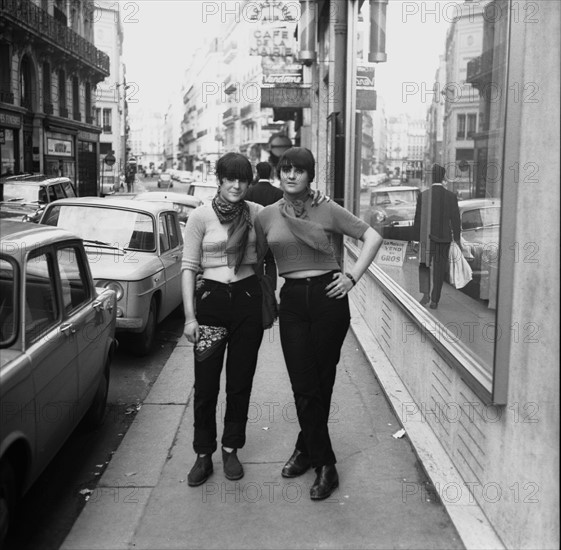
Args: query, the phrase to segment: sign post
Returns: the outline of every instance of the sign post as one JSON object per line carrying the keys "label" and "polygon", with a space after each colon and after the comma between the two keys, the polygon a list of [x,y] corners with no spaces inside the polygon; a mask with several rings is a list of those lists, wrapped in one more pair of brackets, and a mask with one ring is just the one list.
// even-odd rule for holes
{"label": "sign post", "polygon": [[[104,157],[103,162],[105,164],[110,167],[114,165],[116,161],[116,159],[113,153],[113,151],[111,151]],[[101,180],[101,184],[100,195],[105,193],[104,192],[104,174],[105,168],[102,163]]]}

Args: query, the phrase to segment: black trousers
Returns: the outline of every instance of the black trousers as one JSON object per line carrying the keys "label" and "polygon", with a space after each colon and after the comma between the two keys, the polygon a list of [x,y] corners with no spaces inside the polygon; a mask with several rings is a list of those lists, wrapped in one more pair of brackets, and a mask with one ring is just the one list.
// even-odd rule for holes
{"label": "black trousers", "polygon": [[331,400],[341,348],[350,324],[350,315],[348,298],[336,299],[327,297],[325,287],[332,281],[333,273],[321,276],[302,279],[286,279],[280,293],[281,299],[279,313],[281,344],[294,396],[300,429],[295,448],[309,456],[313,467],[335,464],[336,458],[332,448],[328,427]]}
{"label": "black trousers", "polygon": [[427,296],[431,293],[430,298],[432,302],[438,303],[440,299],[442,287],[444,282],[449,264],[448,256],[451,243],[441,243],[430,240],[430,260],[432,268],[432,294],[430,290],[431,285],[430,280],[430,267],[422,263],[419,264],[419,291]]}
{"label": "black trousers", "polygon": [[226,372],[226,407],[224,419],[224,431],[221,442],[224,447],[241,448],[245,445],[247,417],[253,380],[256,367],[259,348],[263,337],[262,316],[262,293],[260,283],[255,275],[242,280],[228,284],[205,279],[203,285],[196,293],[196,315],[199,325],[207,325],[225,327],[228,331],[228,336],[212,355],[201,361],[195,359],[194,428],[193,449],[198,454],[213,453],[217,447],[216,410],[220,388],[220,378],[227,347]]}

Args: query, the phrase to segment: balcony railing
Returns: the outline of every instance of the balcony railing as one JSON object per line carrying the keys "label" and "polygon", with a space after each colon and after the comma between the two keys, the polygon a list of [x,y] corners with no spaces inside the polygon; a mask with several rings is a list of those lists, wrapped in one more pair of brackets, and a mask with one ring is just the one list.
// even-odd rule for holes
{"label": "balcony railing", "polygon": [[76,121],[81,121],[81,113],[78,111],[74,111],[73,114],[73,119]]}
{"label": "balcony railing", "polygon": [[466,82],[470,84],[476,89],[480,89],[491,82],[493,62],[493,50],[487,50],[477,57],[469,61],[467,65]]}
{"label": "balcony railing", "polygon": [[103,125],[103,132],[106,133],[111,133],[112,131],[112,126],[110,125]]}
{"label": "balcony railing", "polygon": [[43,110],[45,114],[52,115],[54,112],[54,107],[52,103],[46,102],[43,105]]}
{"label": "balcony railing", "polygon": [[237,106],[233,106],[224,111],[223,116],[222,115],[223,120],[226,120],[230,118],[237,117],[239,112]]}
{"label": "balcony railing", "polygon": [[33,34],[53,43],[83,62],[95,68],[105,76],[110,76],[110,60],[108,55],[98,49],[91,43],[75,32],[58,21],[52,16],[29,0],[0,0],[0,11],[1,19],[9,21],[29,31]]}
{"label": "balcony railing", "polygon": [[62,107],[60,109],[60,116],[66,118],[68,118],[69,114],[69,112],[68,108]]}

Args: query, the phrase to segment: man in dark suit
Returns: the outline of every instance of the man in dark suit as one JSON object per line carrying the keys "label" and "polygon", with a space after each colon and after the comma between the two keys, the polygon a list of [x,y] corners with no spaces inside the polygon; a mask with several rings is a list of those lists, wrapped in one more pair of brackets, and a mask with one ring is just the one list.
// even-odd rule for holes
{"label": "man in dark suit", "polygon": [[[256,180],[249,188],[244,199],[266,206],[273,204],[282,198],[283,194],[282,190],[274,186],[270,183],[271,171],[271,165],[266,162],[261,162],[256,165]],[[274,287],[276,290],[277,273],[276,264],[270,248],[265,255],[265,271],[271,278],[274,283]]]}
{"label": "man in dark suit", "polygon": [[266,162],[261,162],[256,165],[256,173],[257,171],[256,181],[248,190],[245,199],[265,206],[275,203],[283,197],[283,192],[279,188],[275,187],[270,183],[271,169],[271,165]]}
{"label": "man in dark suit", "polygon": [[[443,186],[446,171],[441,165],[434,164],[432,170],[432,187],[418,195],[413,230],[414,238],[420,242],[419,259],[419,280],[420,292],[424,293],[419,303],[424,305],[429,302],[429,293],[430,295],[430,309],[437,309],[445,276],[448,266],[448,258],[450,245],[453,240],[460,244],[460,234],[461,226],[457,196]],[[432,294],[430,290],[430,266],[432,266]]]}

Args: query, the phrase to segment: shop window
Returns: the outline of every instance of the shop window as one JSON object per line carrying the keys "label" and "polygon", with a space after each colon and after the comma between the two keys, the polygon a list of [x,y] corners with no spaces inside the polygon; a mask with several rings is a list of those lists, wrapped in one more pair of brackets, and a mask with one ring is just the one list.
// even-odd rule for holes
{"label": "shop window", "polygon": [[[402,2],[389,2],[387,7],[386,36],[387,61],[377,64],[375,85],[376,109],[361,104],[365,91],[357,96],[357,113],[354,149],[354,184],[352,200],[347,197],[346,204],[385,238],[384,248],[395,240],[394,253],[379,253],[371,269],[410,313],[414,319],[434,319],[434,339],[442,343],[445,337],[457,352],[458,362],[488,395],[492,394],[495,368],[495,346],[499,333],[497,325],[502,196],[504,171],[502,165],[505,136],[505,116],[507,96],[507,41],[510,12],[508,0],[492,0],[487,3],[460,3],[453,21],[444,15],[428,20],[420,15],[423,10],[402,11]],[[472,269],[472,280],[461,289],[449,283],[448,263],[437,262],[437,253],[446,249],[437,241],[453,239],[460,241],[462,255]],[[449,193],[445,202],[435,200],[432,167],[437,164],[444,169],[444,187]],[[361,4],[362,21],[358,21],[359,34],[369,34],[369,1]],[[364,48],[356,66],[368,66],[368,48]],[[439,293],[433,286],[439,272],[445,278]],[[441,238],[429,229],[433,222],[443,229]],[[475,38],[468,43],[462,39],[468,34]]]}

